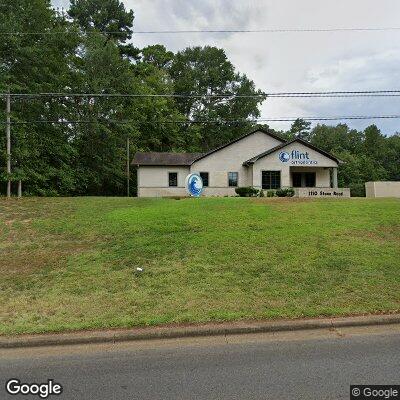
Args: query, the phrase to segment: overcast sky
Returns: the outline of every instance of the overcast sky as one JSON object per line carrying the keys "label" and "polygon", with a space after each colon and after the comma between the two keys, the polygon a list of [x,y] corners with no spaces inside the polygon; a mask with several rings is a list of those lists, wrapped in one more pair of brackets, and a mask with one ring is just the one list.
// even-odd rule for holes
{"label": "overcast sky", "polygon": [[[136,46],[143,47],[150,44],[161,43],[171,50],[177,51],[188,46],[211,45],[224,48],[229,58],[240,72],[244,73],[256,83],[257,87],[267,92],[290,91],[371,90],[400,89],[400,30],[380,32],[277,33],[191,34],[171,34],[135,35],[133,41]],[[124,0],[125,6],[135,11],[135,30],[231,29],[366,27],[400,27],[400,0],[337,0],[331,1],[309,0]],[[264,118],[315,116],[370,115],[400,114],[400,98],[381,98],[318,99],[271,99],[264,102],[261,113]],[[373,121],[348,121],[349,126],[361,129],[375,122],[387,135],[400,130],[400,120],[377,120]],[[271,123],[271,128],[286,129],[289,123]],[[53,0],[54,5],[68,7],[68,0]]]}

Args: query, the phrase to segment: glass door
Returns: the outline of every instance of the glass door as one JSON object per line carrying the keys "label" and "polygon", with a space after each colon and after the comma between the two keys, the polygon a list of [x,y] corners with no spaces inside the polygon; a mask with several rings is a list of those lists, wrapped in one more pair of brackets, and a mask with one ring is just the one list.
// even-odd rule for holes
{"label": "glass door", "polygon": [[302,173],[298,172],[293,172],[292,175],[292,183],[293,187],[298,188],[302,187]]}
{"label": "glass door", "polygon": [[315,187],[316,185],[316,173],[314,172],[307,172],[309,173],[305,173],[305,186],[308,187]]}

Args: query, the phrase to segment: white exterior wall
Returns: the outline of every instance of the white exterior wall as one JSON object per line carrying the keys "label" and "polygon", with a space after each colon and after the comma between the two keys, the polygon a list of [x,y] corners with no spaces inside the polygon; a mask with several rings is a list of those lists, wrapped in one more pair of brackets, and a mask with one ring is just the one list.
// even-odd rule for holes
{"label": "white exterior wall", "polygon": [[251,168],[243,166],[243,162],[257,155],[282,143],[282,142],[262,132],[256,132],[202,159],[193,163],[190,172],[209,172],[209,187],[207,191],[217,195],[219,191],[222,195],[231,194],[235,194],[234,188],[228,188],[228,172],[238,172],[238,186],[253,186]]}
{"label": "white exterior wall", "polygon": [[[262,171],[281,171],[281,187],[292,187],[291,171],[316,172],[316,187],[330,187],[330,175],[329,168],[336,167],[338,166],[335,161],[308,147],[300,143],[296,142],[284,148],[262,158],[255,162],[253,166],[253,187],[261,188]],[[280,161],[278,156],[282,150],[290,154],[293,150],[297,150],[303,153],[307,152],[309,155],[309,159],[318,163],[315,165],[307,165],[301,166],[293,164],[292,160],[285,162]]]}
{"label": "white exterior wall", "polygon": [[[187,194],[185,188],[185,179],[189,172],[189,167],[157,166],[140,166],[137,171],[138,197],[157,197],[180,196],[184,196]],[[169,187],[169,181],[168,176],[169,172],[174,172],[178,173],[178,187]]]}
{"label": "white exterior wall", "polygon": [[[280,141],[262,132],[256,132],[240,140],[193,163],[192,167],[139,166],[138,171],[138,197],[153,197],[186,196],[185,183],[186,176],[190,173],[209,172],[209,187],[205,188],[203,192],[205,196],[235,196],[235,187],[228,187],[228,172],[238,172],[238,186],[253,186],[261,189],[262,170],[269,170],[281,171],[281,187],[292,187],[291,172],[316,172],[316,187],[323,188],[330,188],[330,168],[339,166],[335,161],[308,147],[298,142],[293,143],[286,147],[260,159],[254,164],[247,167],[242,165],[245,161],[255,156],[281,144]],[[308,152],[310,160],[316,161],[317,165],[309,165],[301,166],[293,164],[292,160],[284,163],[278,157],[281,151],[291,153],[293,149],[303,153]],[[168,182],[168,172],[178,172],[178,187],[169,187]]]}
{"label": "white exterior wall", "polygon": [[381,197],[400,197],[400,182],[394,181],[379,181],[375,182],[368,182],[365,184],[366,190],[366,197],[372,198]]}

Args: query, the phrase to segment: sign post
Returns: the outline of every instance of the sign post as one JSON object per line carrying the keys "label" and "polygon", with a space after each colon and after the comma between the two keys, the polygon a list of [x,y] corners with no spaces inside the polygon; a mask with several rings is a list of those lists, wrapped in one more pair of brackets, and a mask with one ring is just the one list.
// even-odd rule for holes
{"label": "sign post", "polygon": [[11,128],[10,114],[11,112],[11,98],[10,93],[9,91],[6,97],[6,160],[7,168],[6,166],[7,176],[7,198],[11,198],[11,132],[10,134]]}

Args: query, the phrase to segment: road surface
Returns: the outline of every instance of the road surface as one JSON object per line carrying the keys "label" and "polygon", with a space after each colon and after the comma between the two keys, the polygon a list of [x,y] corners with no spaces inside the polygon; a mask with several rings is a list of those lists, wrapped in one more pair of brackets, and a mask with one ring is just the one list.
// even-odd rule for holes
{"label": "road surface", "polygon": [[61,396],[52,395],[49,399],[105,400],[118,399],[162,400],[175,399],[241,399],[277,399],[349,399],[350,384],[400,384],[400,325],[391,325],[382,327],[349,328],[338,330],[324,330],[190,339],[160,340],[100,345],[70,346],[8,350],[0,350],[0,376],[3,382],[0,388],[0,399],[38,399],[38,396],[12,396],[5,393],[5,382],[11,378],[17,378],[26,383],[40,383],[53,379],[64,387]]}

